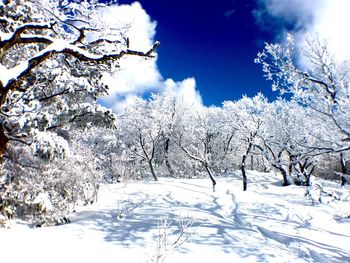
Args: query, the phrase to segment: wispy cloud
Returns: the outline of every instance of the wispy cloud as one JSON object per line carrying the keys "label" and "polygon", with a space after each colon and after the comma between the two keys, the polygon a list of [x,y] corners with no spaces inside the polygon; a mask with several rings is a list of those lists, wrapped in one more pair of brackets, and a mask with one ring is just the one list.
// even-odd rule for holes
{"label": "wispy cloud", "polygon": [[230,9],[232,10],[227,10],[224,12],[224,16],[228,18],[232,16],[236,11],[235,9]]}
{"label": "wispy cloud", "polygon": [[350,1],[346,0],[295,0],[291,1],[285,0],[256,0],[259,7],[254,13],[257,23],[264,28],[275,32],[277,40],[281,40],[284,36],[286,32],[293,32],[300,45],[305,39],[306,34],[317,35],[321,39],[326,40],[335,55],[341,58],[350,58],[350,39],[349,30],[350,18],[349,14],[350,6]]}

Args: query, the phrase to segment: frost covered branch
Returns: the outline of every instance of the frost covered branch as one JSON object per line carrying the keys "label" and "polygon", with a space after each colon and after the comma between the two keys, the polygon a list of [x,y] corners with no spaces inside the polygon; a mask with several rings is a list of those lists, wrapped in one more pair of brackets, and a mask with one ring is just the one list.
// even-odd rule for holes
{"label": "frost covered branch", "polygon": [[[73,116],[87,116],[88,123],[94,115],[99,118],[104,116],[94,111],[86,115],[84,103],[95,104],[98,97],[107,94],[108,87],[103,83],[102,74],[111,72],[118,68],[121,59],[127,56],[136,56],[147,59],[155,57],[155,51],[160,42],[155,42],[147,51],[131,50],[123,41],[123,33],[118,25],[104,23],[101,11],[108,8],[108,4],[99,4],[93,1],[81,5],[74,2],[22,0],[0,2],[0,17],[0,161],[8,146],[9,139],[17,140],[21,139],[15,134],[26,134],[29,143],[35,131],[47,130],[47,127],[67,127],[75,120],[82,120]],[[108,121],[112,120],[110,114],[106,114]]]}
{"label": "frost covered branch", "polygon": [[135,210],[142,207],[146,201],[147,199],[148,201],[149,197],[147,194],[145,197],[137,201],[128,200],[125,205],[119,205],[117,211],[117,219],[122,219],[126,216],[129,215]]}
{"label": "frost covered branch", "polygon": [[194,233],[191,229],[194,223],[194,219],[188,219],[180,218],[177,222],[177,227],[173,227],[172,225],[174,222],[168,218],[164,218],[158,222],[158,230],[156,250],[154,254],[147,262],[150,263],[161,263],[178,248],[182,246]]}

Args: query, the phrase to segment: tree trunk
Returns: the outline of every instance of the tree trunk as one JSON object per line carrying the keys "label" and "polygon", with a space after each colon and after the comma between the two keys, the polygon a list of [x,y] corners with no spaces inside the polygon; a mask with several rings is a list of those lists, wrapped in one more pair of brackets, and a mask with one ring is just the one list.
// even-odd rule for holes
{"label": "tree trunk", "polygon": [[140,145],[142,149],[144,156],[148,163],[150,170],[152,176],[155,181],[158,181],[158,179],[156,175],[155,174],[153,166],[152,161],[154,157],[154,140],[153,142],[152,149],[152,153],[149,155],[146,150],[145,147],[145,142],[144,138],[143,138],[141,133],[139,133],[139,139]]}
{"label": "tree trunk", "polygon": [[245,169],[246,155],[243,155],[241,165],[242,178],[243,182],[243,191],[246,191],[247,189],[247,178]]}
{"label": "tree trunk", "polygon": [[312,185],[311,184],[310,180],[315,168],[315,165],[313,165],[309,172],[308,170],[312,164],[312,162],[309,162],[308,158],[306,158],[304,162],[304,163],[299,162],[297,165],[298,169],[298,173],[305,178],[304,179],[303,185],[308,186]]}
{"label": "tree trunk", "polygon": [[151,173],[152,176],[155,181],[158,181],[158,179],[154,171],[153,164],[152,165],[152,160],[148,160],[148,162]]}
{"label": "tree trunk", "polygon": [[243,191],[246,191],[247,189],[247,179],[245,167],[246,165],[246,161],[247,157],[250,152],[252,145],[252,144],[253,143],[249,142],[246,152],[243,156],[242,158],[241,165],[242,176],[243,186]]}
{"label": "tree trunk", "polygon": [[305,184],[305,186],[311,186],[311,181],[310,183],[311,175],[309,174],[304,174]]}
{"label": "tree trunk", "polygon": [[164,150],[165,150],[165,163],[169,173],[170,177],[174,177],[174,172],[171,165],[169,161],[168,153],[169,151],[169,147],[170,139],[166,139]]}
{"label": "tree trunk", "polygon": [[293,168],[293,163],[291,162],[288,167],[288,172],[289,176],[292,176]]}
{"label": "tree trunk", "polygon": [[213,186],[213,192],[215,192],[216,181],[215,180],[212,173],[210,168],[209,168],[208,164],[204,163],[203,164],[209,176]]}
{"label": "tree trunk", "polygon": [[345,186],[346,182],[346,178],[345,175],[347,174],[346,163],[344,158],[344,154],[342,153],[340,153],[341,168],[340,181],[341,187]]}
{"label": "tree trunk", "polygon": [[170,163],[167,154],[166,156],[165,163],[169,173],[170,177],[174,177],[174,172]]}
{"label": "tree trunk", "polygon": [[3,157],[7,149],[9,140],[5,134],[4,129],[1,125],[0,127],[0,165],[2,165],[3,161]]}
{"label": "tree trunk", "polygon": [[243,191],[246,191],[247,189],[247,178],[245,169],[245,165],[241,165],[242,176],[243,184]]}
{"label": "tree trunk", "polygon": [[278,168],[281,173],[283,178],[283,182],[282,186],[286,186],[290,185],[290,183],[288,179],[288,175],[286,170],[281,167],[278,167]]}

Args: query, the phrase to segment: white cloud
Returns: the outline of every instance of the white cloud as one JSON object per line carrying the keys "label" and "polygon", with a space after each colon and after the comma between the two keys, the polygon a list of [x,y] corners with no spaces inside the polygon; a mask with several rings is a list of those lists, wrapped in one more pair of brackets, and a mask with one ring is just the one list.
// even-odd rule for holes
{"label": "white cloud", "polygon": [[[120,60],[120,69],[113,75],[104,75],[104,81],[109,87],[109,95],[101,99],[101,103],[110,108],[115,112],[119,113],[123,112],[126,107],[134,102],[137,96],[141,96],[148,92],[159,92],[165,89],[172,89],[184,102],[194,106],[202,106],[202,99],[198,90],[196,90],[196,83],[194,78],[188,78],[180,82],[176,82],[171,79],[164,80],[156,64],[157,59],[146,60],[142,58],[129,56]],[[150,17],[138,2],[128,5],[115,5],[101,11],[104,22],[112,26],[117,25],[118,27],[125,28],[125,32],[130,41],[130,49],[146,51],[153,45],[156,31],[156,22],[152,21]]]}
{"label": "white cloud", "polygon": [[147,60],[137,57],[128,57],[122,60],[120,69],[116,73],[112,75],[104,75],[104,82],[108,84],[109,88],[109,95],[102,99],[108,104],[112,104],[115,97],[132,93],[135,94],[141,94],[148,91],[156,91],[160,89],[162,81],[162,77],[156,65],[156,61]]}
{"label": "white cloud", "polygon": [[147,50],[153,45],[154,41],[155,31],[157,23],[150,18],[139,2],[135,2],[130,5],[113,5],[103,10],[103,19],[109,22],[110,25],[123,25],[122,28],[124,28],[127,36],[130,40],[130,49],[141,50]]}
{"label": "white cloud", "polygon": [[[172,79],[168,79],[162,82],[159,92],[166,91],[164,90],[169,90],[176,95],[179,100],[183,101],[185,105],[191,108],[199,108],[203,107],[202,97],[199,92],[196,88],[196,83],[195,79],[191,77],[186,79],[182,81],[177,82]],[[137,97],[143,94],[137,94],[130,92],[122,95],[118,95],[114,97],[111,103],[111,107],[114,112],[120,114],[124,112],[125,108],[131,105],[135,102]]]}
{"label": "white cloud", "polygon": [[[120,69],[112,75],[106,74],[103,81],[109,86],[109,95],[101,99],[102,103],[112,108],[116,108],[115,103],[120,103],[120,97],[130,96],[134,94],[141,94],[148,91],[155,91],[160,89],[162,85],[162,77],[157,67],[156,63],[157,59],[150,59],[146,60],[135,56],[129,56],[120,60]],[[130,5],[114,5],[102,10],[102,16],[106,23],[113,27],[117,26],[125,30],[125,34],[129,39],[130,44],[129,48],[134,50],[147,51],[151,48],[154,42],[156,22],[151,20],[149,16],[139,3],[137,2]]]}
{"label": "white cloud", "polygon": [[170,89],[174,92],[181,98],[184,103],[190,106],[199,107],[203,106],[203,104],[201,96],[199,92],[196,88],[196,82],[194,78],[188,78],[180,82],[175,82],[175,81],[171,79],[167,79],[164,84],[164,88],[166,89]]}
{"label": "white cloud", "polygon": [[[256,0],[260,5],[260,9],[255,13],[258,17],[257,18],[266,14],[272,17],[284,19],[287,22],[299,22],[306,21],[314,11],[315,1],[313,0],[295,0],[291,1],[281,0]],[[325,0],[318,0],[318,5]],[[264,22],[263,20],[259,22]]]}
{"label": "white cloud", "polygon": [[349,33],[350,17],[349,13],[350,9],[350,0],[327,0],[317,11],[314,18],[314,22],[310,29],[311,32],[319,33],[321,37],[327,39],[330,46],[338,57],[343,57],[350,58],[350,35]]}
{"label": "white cloud", "polygon": [[116,113],[123,113],[126,107],[128,107],[128,105],[132,105],[136,100],[139,97],[136,95],[131,93],[123,97],[119,97],[115,99],[112,110]]}
{"label": "white cloud", "polygon": [[[260,9],[255,12],[258,23],[263,24],[267,22],[261,19],[268,19],[263,15],[267,15],[271,18],[289,23],[293,23],[297,39],[301,41],[305,38],[305,34],[317,34],[320,39],[325,39],[328,43],[334,54],[341,58],[345,57],[350,58],[350,36],[348,33],[350,21],[349,11],[350,9],[350,0],[295,0],[291,1],[285,0],[257,0],[260,5]],[[279,34],[284,34],[287,29],[285,28],[280,28]]]}

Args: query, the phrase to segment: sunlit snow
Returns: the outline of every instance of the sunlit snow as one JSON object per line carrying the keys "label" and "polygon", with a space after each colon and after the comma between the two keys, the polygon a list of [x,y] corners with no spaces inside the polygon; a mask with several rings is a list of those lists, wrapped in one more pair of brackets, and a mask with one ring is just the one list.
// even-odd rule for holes
{"label": "sunlit snow", "polygon": [[[246,193],[241,191],[241,180],[238,174],[218,179],[217,191],[213,192],[208,179],[162,179],[158,182],[147,182],[123,183],[103,186],[97,203],[83,208],[70,216],[71,223],[62,226],[31,229],[12,224],[12,229],[0,229],[0,245],[2,252],[1,261],[11,259],[17,262],[152,262],[157,251],[161,222],[170,222],[168,241],[170,245],[178,236],[178,222],[193,222],[186,230],[189,239],[179,247],[166,251],[165,262],[328,262],[350,262],[350,231],[349,222],[336,220],[342,211],[350,211],[349,201],[332,201],[330,197],[322,197],[322,203],[304,196],[306,188],[295,186],[281,187],[275,174],[263,174],[249,171],[249,178],[256,178],[249,183],[249,189]],[[341,189],[334,183],[322,181],[323,187],[344,197],[349,197],[349,189]]]}

